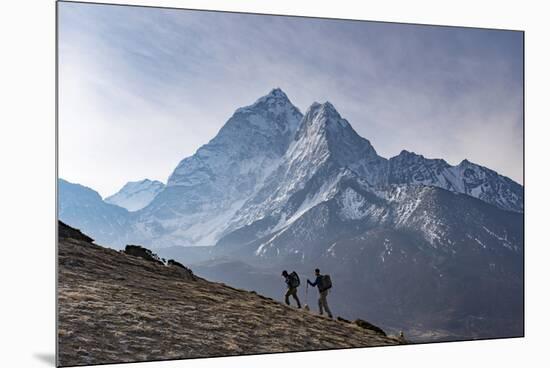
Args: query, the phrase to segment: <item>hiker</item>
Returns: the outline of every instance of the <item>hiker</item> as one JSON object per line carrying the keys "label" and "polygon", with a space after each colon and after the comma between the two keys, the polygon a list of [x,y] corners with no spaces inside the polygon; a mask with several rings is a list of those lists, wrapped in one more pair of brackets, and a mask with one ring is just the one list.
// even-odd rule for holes
{"label": "hiker", "polygon": [[328,291],[332,286],[331,280],[329,275],[321,275],[320,270],[316,267],[315,272],[316,279],[313,283],[307,278],[307,283],[313,287],[317,286],[319,293],[318,306],[319,304],[319,314],[322,315],[325,310],[329,318],[333,318],[332,314],[329,308],[327,300]]}
{"label": "hiker", "polygon": [[290,305],[289,297],[291,296],[295,299],[298,308],[301,308],[301,304],[297,294],[297,289],[300,284],[300,280],[297,273],[294,270],[290,275],[285,269],[282,273],[282,275],[285,279],[285,283],[287,284],[287,291],[285,295],[285,304]]}

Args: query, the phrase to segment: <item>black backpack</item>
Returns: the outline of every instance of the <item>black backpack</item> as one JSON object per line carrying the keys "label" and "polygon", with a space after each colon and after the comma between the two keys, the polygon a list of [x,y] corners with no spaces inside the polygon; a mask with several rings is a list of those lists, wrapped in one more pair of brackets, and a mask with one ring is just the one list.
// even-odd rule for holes
{"label": "black backpack", "polygon": [[322,275],[320,281],[320,291],[325,291],[331,288],[332,286],[330,275],[326,274],[327,275]]}
{"label": "black backpack", "polygon": [[297,288],[300,284],[300,279],[298,275],[294,270],[289,276],[290,286],[293,288]]}

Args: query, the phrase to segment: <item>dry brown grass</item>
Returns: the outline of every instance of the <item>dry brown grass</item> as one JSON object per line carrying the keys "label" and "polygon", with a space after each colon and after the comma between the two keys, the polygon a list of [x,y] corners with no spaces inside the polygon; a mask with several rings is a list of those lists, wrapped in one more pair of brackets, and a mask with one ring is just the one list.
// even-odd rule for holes
{"label": "dry brown grass", "polygon": [[59,325],[59,361],[62,366],[106,363],[219,356],[387,345],[399,344],[399,340],[393,337],[386,337],[356,326],[323,318],[252,293],[198,278],[195,282],[174,266],[163,266],[78,240],[61,238],[59,245],[59,282],[58,287]]}

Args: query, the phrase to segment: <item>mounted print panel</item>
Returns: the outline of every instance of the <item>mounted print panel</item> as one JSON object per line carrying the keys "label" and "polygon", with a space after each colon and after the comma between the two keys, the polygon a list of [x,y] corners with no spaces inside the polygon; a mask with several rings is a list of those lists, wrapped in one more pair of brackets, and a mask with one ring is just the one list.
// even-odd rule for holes
{"label": "mounted print panel", "polygon": [[58,204],[57,365],[66,366],[353,348],[524,336],[523,37],[522,31],[486,29],[120,5],[57,2],[58,109]]}

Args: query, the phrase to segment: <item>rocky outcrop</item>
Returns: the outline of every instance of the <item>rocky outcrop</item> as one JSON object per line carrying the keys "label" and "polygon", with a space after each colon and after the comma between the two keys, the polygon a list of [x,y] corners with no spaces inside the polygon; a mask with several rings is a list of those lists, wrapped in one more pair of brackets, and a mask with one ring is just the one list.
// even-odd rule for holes
{"label": "rocky outcrop", "polygon": [[186,267],[182,264],[172,259],[169,259],[167,262],[167,266],[171,266],[177,268],[181,272],[189,276],[189,278],[193,279],[194,280],[196,279],[195,276],[190,268]]}
{"label": "rocky outcrop", "polygon": [[[361,319],[357,319],[353,321],[353,322],[344,318],[339,316],[338,318],[337,316],[337,321],[344,323],[351,324],[353,324],[364,329],[366,329],[374,332],[383,336],[387,336],[387,334],[380,328],[368,322]],[[403,336],[400,336],[401,339],[402,337],[402,341],[405,341]]]}
{"label": "rocky outcrop", "polygon": [[139,245],[126,245],[124,252],[126,254],[133,256],[142,258],[148,261],[163,265],[164,265],[164,263],[159,256],[154,253],[150,250]]}
{"label": "rocky outcrop", "polygon": [[66,224],[61,221],[58,221],[58,235],[59,239],[73,238],[74,239],[79,240],[91,243],[95,240],[90,237],[84,234],[78,229],[76,229]]}
{"label": "rocky outcrop", "polygon": [[353,323],[360,327],[364,329],[367,329],[375,332],[381,335],[386,336],[387,336],[385,332],[380,328],[364,320],[360,319],[356,319]]}

